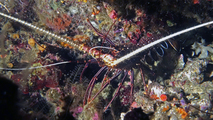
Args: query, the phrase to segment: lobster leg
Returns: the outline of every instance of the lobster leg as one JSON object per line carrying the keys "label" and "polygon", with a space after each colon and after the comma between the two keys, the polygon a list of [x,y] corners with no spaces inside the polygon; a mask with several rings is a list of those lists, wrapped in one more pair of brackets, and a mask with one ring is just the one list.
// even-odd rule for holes
{"label": "lobster leg", "polygon": [[84,73],[84,72],[88,67],[90,63],[97,63],[96,59],[92,59],[90,60],[85,64],[84,68],[81,73],[80,78],[80,83],[82,83],[82,77]]}
{"label": "lobster leg", "polygon": [[116,74],[106,82],[103,86],[93,97],[90,102],[92,102],[99,94],[101,92],[109,85],[110,81],[111,81],[117,78],[121,73],[121,71],[118,71],[120,72],[116,72],[118,73]]}
{"label": "lobster leg", "polygon": [[82,83],[82,77],[84,72],[89,65],[89,63],[87,62],[84,67],[81,73],[80,78],[80,83]]}
{"label": "lobster leg", "polygon": [[117,95],[120,89],[123,84],[124,81],[126,77],[128,72],[126,70],[125,73],[124,77],[123,77],[121,82],[120,83],[118,88],[113,97],[106,107],[105,106],[104,113],[106,111],[109,106],[115,98]]}
{"label": "lobster leg", "polygon": [[112,70],[110,69],[108,69],[104,76],[104,77],[102,81],[101,86],[102,88],[105,82],[106,81],[108,80],[106,80],[107,78],[108,73]]}
{"label": "lobster leg", "polygon": [[[107,36],[109,32],[112,28],[112,26],[114,26],[116,22],[116,19],[110,27],[106,35],[103,36],[105,41],[105,38],[111,45],[115,46],[115,45]],[[104,42],[104,41],[103,40],[103,42]]]}
{"label": "lobster leg", "polygon": [[83,102],[83,107],[86,103],[86,98],[88,97],[89,98],[91,93],[90,90],[91,92],[94,86],[94,83],[101,74],[101,73],[107,69],[107,67],[105,66],[101,68],[94,76],[90,82],[86,90]]}
{"label": "lobster leg", "polygon": [[142,68],[140,68],[141,76],[141,77],[143,81],[144,87],[144,89],[147,93],[148,89],[146,85],[145,80],[143,74]]}
{"label": "lobster leg", "polygon": [[99,74],[98,75],[93,77],[93,82],[92,80],[91,86],[87,86],[91,88],[90,89],[88,95],[87,101],[90,101],[91,96],[93,88],[94,88],[95,82],[100,76],[104,70],[105,71],[107,68],[106,66],[106,69],[105,69],[99,73],[98,71]]}
{"label": "lobster leg", "polygon": [[130,84],[131,88],[130,95],[130,103],[134,102],[133,101],[133,98],[134,94],[133,96],[134,88],[134,72],[132,68],[130,71],[131,72],[130,77]]}
{"label": "lobster leg", "polygon": [[[87,21],[89,24],[94,30],[97,34],[105,40],[106,39],[108,43],[109,41],[110,45],[115,46],[115,44],[106,36],[108,35],[104,35],[93,26],[89,20],[88,18]],[[108,34],[110,30],[115,23],[115,21],[111,26],[108,32],[106,33]]]}

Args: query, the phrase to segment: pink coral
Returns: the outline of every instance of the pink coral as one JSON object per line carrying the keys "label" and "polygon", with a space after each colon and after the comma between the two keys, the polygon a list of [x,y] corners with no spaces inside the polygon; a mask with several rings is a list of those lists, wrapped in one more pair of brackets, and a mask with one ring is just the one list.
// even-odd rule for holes
{"label": "pink coral", "polygon": [[46,20],[48,28],[49,27],[55,31],[56,32],[60,32],[64,30],[68,27],[69,27],[69,26],[71,23],[71,17],[69,15],[65,14],[64,15],[57,17],[52,20],[51,20],[47,18]]}
{"label": "pink coral", "polygon": [[73,118],[74,116],[76,119],[77,115],[77,114],[81,113],[83,110],[83,109],[80,105],[79,107],[75,108],[69,111],[73,112],[72,116],[73,114]]}
{"label": "pink coral", "polygon": [[98,113],[95,113],[92,119],[93,120],[100,120],[98,116]]}

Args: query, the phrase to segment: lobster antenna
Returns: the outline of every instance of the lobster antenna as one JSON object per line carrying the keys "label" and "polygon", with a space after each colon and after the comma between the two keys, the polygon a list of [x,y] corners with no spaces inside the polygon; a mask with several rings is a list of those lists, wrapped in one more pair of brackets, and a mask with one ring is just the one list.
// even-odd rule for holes
{"label": "lobster antenna", "polygon": [[112,50],[119,51],[114,48],[101,46],[94,46],[96,47],[92,47],[89,51],[89,54],[91,54],[91,50],[94,49],[99,48]]}
{"label": "lobster antenna", "polygon": [[142,47],[135,50],[136,51],[131,52],[128,54],[116,60],[111,63],[111,66],[114,66],[126,60],[139,53],[145,50],[158,44],[169,39],[182,34],[196,29],[209,25],[213,24],[213,21],[209,21],[211,22],[208,22],[194,26],[180,31],[167,36],[157,40],[146,45]]}
{"label": "lobster antenna", "polygon": [[[172,34],[157,40],[146,45],[142,47],[135,50],[136,51],[131,52],[128,54],[116,60],[111,62],[110,65],[110,66],[114,66],[124,61],[141,52],[162,42],[174,37],[190,31],[203,27],[209,25],[213,24],[213,21],[212,21],[205,23],[197,25],[198,26],[194,26],[178,32]],[[82,48],[82,46],[75,43],[65,38],[61,37],[60,36],[53,33],[49,31],[43,29],[31,24],[19,19],[3,13],[1,12],[0,11],[0,16],[2,16],[10,19],[16,22],[20,23],[29,27],[35,30],[37,30],[43,33],[53,37],[53,38],[57,38],[59,41],[64,42],[65,42],[73,47],[78,49],[78,50],[82,51],[81,46]],[[84,50],[83,52],[85,52]]]}
{"label": "lobster antenna", "polygon": [[65,38],[61,37],[60,36],[55,34],[51,32],[38,27],[34,25],[19,19],[14,17],[1,12],[0,11],[0,16],[2,16],[8,18],[9,18],[9,19],[22,24],[33,29],[48,35],[59,40],[59,41],[64,42],[72,46],[73,47],[78,49],[81,50],[80,47],[81,46]]}
{"label": "lobster antenna", "polygon": [[58,65],[63,64],[69,63],[72,61],[63,61],[65,62],[60,62],[46,65],[42,66],[31,67],[27,68],[0,68],[0,70],[8,70],[11,71],[9,70],[17,71],[22,70],[33,69],[44,68]]}

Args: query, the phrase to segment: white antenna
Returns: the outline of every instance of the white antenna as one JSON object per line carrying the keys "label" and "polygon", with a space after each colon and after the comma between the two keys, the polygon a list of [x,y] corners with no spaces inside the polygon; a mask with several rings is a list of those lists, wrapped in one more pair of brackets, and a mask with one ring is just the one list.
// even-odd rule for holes
{"label": "white antenna", "polygon": [[60,62],[46,65],[42,66],[31,67],[27,68],[0,68],[0,70],[12,70],[16,71],[23,70],[31,69],[44,68],[52,66],[54,66],[62,64],[70,63],[72,61],[63,61],[65,62]]}
{"label": "white antenna", "polygon": [[22,24],[27,26],[28,27],[33,28],[31,29],[37,30],[41,32],[57,39],[63,42],[65,42],[72,46],[73,47],[77,48],[77,49],[81,50],[79,47],[79,45],[67,39],[55,34],[51,32],[38,27],[32,24],[28,23],[24,21],[9,15],[5,14],[1,12],[0,11],[0,15],[4,17],[8,18],[14,21]]}
{"label": "white antenna", "polygon": [[[204,23],[196,26],[191,27],[181,31],[175,33],[167,36],[155,41],[148,44],[139,48],[132,52],[114,61],[109,65],[114,66],[122,62],[143,51],[160,43],[174,37],[190,31],[203,27],[209,25],[213,24],[213,21],[209,21],[211,22]],[[19,19],[16,18],[0,12],[1,17],[2,16],[10,19],[20,23],[34,29],[51,36],[58,39],[63,42],[65,42],[74,47],[80,50],[81,50],[81,46],[67,39],[61,37],[55,34],[45,30],[36,26]]]}
{"label": "white antenna", "polygon": [[208,25],[213,24],[213,21],[209,21],[211,22],[204,23],[196,26],[191,27],[186,29],[172,34],[157,40],[146,45],[140,48],[139,48],[132,52],[118,59],[111,63],[111,66],[114,66],[126,60],[127,59],[128,59],[137,54],[147,49],[160,43],[174,37],[190,31],[203,27]]}

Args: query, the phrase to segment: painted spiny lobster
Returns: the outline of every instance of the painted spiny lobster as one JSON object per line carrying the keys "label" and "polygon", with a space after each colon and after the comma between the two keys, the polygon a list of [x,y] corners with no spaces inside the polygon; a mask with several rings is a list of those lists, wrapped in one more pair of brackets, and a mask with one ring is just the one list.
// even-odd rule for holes
{"label": "painted spiny lobster", "polygon": [[[133,68],[124,69],[124,70],[119,67],[129,63],[127,62],[132,60],[130,59],[135,59],[135,55],[136,55],[147,49],[148,49],[158,44],[176,36],[198,28],[212,24],[213,24],[213,21],[201,24],[184,30],[170,35],[162,38],[146,45],[139,48],[135,50],[130,52],[129,54],[118,56],[107,53],[105,53],[101,51],[96,49],[95,47],[93,48],[90,47],[85,44],[79,44],[62,37],[50,32],[31,24],[14,17],[8,15],[4,13],[0,13],[1,16],[22,24],[35,30],[41,32],[57,39],[57,40],[65,43],[72,47],[89,54],[90,55],[97,60],[99,64],[102,68],[97,72],[90,82],[85,95],[84,100],[84,104],[86,104],[86,101],[89,102],[96,98],[96,97],[110,82],[111,81],[118,77],[122,72],[123,70],[124,74],[124,75],[120,84],[115,94],[110,102],[105,109],[106,110],[112,101],[116,96],[118,94],[120,87],[121,89],[122,84],[127,76],[128,72],[129,71],[130,71],[131,85],[131,99],[132,97],[134,88],[134,73],[132,69]],[[96,80],[99,76],[105,72],[106,77],[111,68],[117,68],[117,69],[114,75],[104,83],[99,91],[96,95],[91,98],[91,94]],[[112,51],[119,53],[120,51],[115,49]],[[105,39],[110,42],[110,40],[105,36],[104,40]],[[141,71],[142,73],[142,68]]]}

